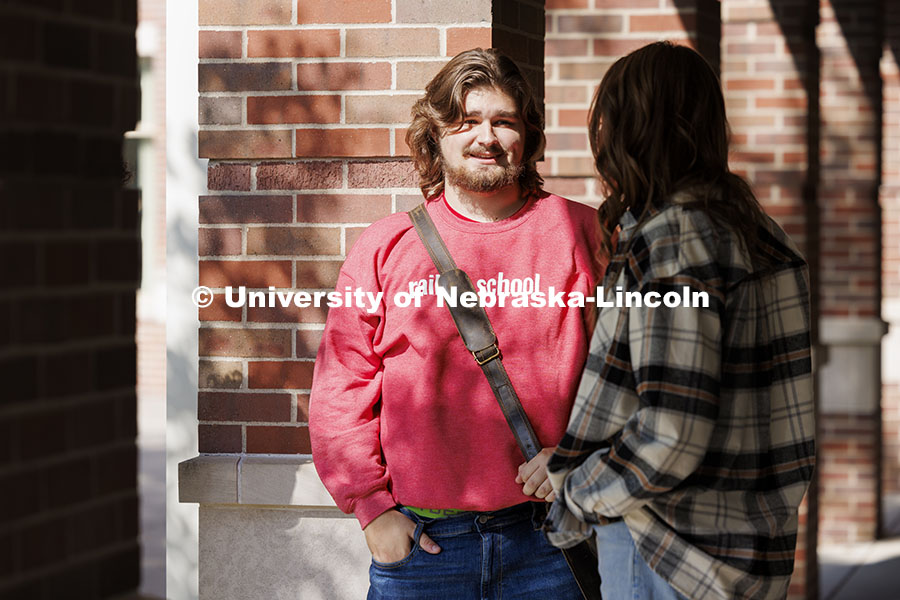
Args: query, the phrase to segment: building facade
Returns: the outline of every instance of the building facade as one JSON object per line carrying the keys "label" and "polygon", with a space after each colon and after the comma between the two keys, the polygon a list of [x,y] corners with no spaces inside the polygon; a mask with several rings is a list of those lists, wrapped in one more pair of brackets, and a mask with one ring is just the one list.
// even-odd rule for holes
{"label": "building facade", "polygon": [[369,223],[422,201],[404,141],[410,106],[447,58],[469,47],[498,47],[520,63],[544,103],[548,146],[541,167],[547,190],[595,206],[601,202],[584,127],[595,86],[613,60],[649,42],[666,39],[694,47],[720,70],[733,136],[732,168],[747,177],[765,208],[801,246],[811,263],[818,382],[819,448],[817,482],[804,505],[791,598],[817,598],[816,546],[870,539],[878,535],[883,494],[900,491],[900,339],[885,334],[900,318],[900,138],[900,17],[896,3],[867,0],[443,0],[264,1],[199,0],[199,155],[208,161],[208,191],[199,198],[199,283],[214,290],[213,304],[200,310],[197,412],[200,456],[180,465],[181,501],[200,504],[200,597],[219,599],[253,597],[263,588],[272,597],[351,598],[363,595],[369,556],[355,520],[340,515],[314,473],[306,424],[313,364],[326,313],[316,308],[227,307],[224,288],[330,290],[349,248]]}

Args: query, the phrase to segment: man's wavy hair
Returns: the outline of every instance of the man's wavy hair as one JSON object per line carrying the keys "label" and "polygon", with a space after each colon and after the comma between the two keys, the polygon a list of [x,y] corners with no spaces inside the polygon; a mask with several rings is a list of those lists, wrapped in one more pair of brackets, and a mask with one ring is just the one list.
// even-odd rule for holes
{"label": "man's wavy hair", "polygon": [[588,131],[596,168],[608,196],[597,212],[602,232],[601,254],[611,259],[615,252],[612,238],[622,215],[629,209],[641,224],[646,219],[651,205],[659,209],[676,192],[686,192],[694,199],[686,205],[701,208],[718,224],[726,226],[741,235],[751,255],[757,259],[755,245],[757,226],[763,222],[763,212],[748,183],[728,169],[729,132],[723,95],[717,75],[705,59],[694,50],[666,42],[658,42],[643,47],[616,61],[605,74],[596,92],[591,106]]}
{"label": "man's wavy hair", "polygon": [[477,48],[460,53],[448,62],[427,85],[425,96],[417,101],[412,109],[412,122],[406,134],[406,141],[420,178],[420,187],[425,197],[429,199],[438,195],[444,190],[444,176],[440,144],[441,133],[449,129],[458,129],[463,125],[465,100],[468,91],[482,87],[493,87],[509,95],[515,101],[525,128],[523,170],[518,183],[526,195],[538,193],[544,181],[537,171],[536,162],[543,154],[545,143],[543,128],[543,118],[536,104],[531,88],[514,62],[498,50]]}

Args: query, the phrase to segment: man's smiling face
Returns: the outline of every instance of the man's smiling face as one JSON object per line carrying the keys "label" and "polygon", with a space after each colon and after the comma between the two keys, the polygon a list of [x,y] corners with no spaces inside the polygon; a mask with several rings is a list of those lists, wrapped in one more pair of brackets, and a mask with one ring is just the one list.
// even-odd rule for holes
{"label": "man's smiling face", "polygon": [[465,99],[463,123],[459,129],[451,128],[444,131],[440,141],[445,179],[451,185],[471,192],[488,193],[516,184],[522,169],[522,158],[524,150],[525,128],[514,99],[505,93],[493,87],[479,87],[469,91]]}

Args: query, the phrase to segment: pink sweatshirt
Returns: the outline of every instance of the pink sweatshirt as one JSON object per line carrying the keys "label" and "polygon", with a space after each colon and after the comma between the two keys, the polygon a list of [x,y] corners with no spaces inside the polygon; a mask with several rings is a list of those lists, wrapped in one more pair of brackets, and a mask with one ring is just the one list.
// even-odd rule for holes
{"label": "pink sweatshirt", "polygon": [[[309,417],[314,461],[321,479],[342,511],[355,513],[362,526],[398,503],[417,507],[489,511],[535,499],[524,495],[515,478],[523,457],[484,376],[460,338],[446,306],[439,305],[430,284],[437,272],[406,214],[400,212],[371,225],[355,243],[340,273],[336,290],[354,289],[385,294],[373,313],[358,307],[331,308],[316,362]],[[443,200],[427,202],[429,212],[458,267],[466,271],[478,289],[522,290],[577,292],[593,297],[599,269],[592,257],[598,241],[595,210],[553,195],[533,199],[509,219],[493,223],[472,223],[454,215]],[[509,376],[543,446],[555,446],[565,431],[587,349],[584,309],[575,307],[513,307],[509,297],[505,307],[487,307]],[[421,298],[421,308],[396,306],[393,295],[411,289],[411,284],[432,293]]]}

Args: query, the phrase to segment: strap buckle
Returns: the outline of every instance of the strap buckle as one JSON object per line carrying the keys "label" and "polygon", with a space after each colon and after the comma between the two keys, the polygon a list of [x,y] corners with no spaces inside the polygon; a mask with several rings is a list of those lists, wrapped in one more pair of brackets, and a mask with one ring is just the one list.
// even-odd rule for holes
{"label": "strap buckle", "polygon": [[[496,343],[488,347],[478,351],[473,351],[471,352],[476,362],[481,366],[494,359],[500,357],[500,350]],[[492,350],[493,348],[492,354],[482,359],[479,358],[479,353]]]}

